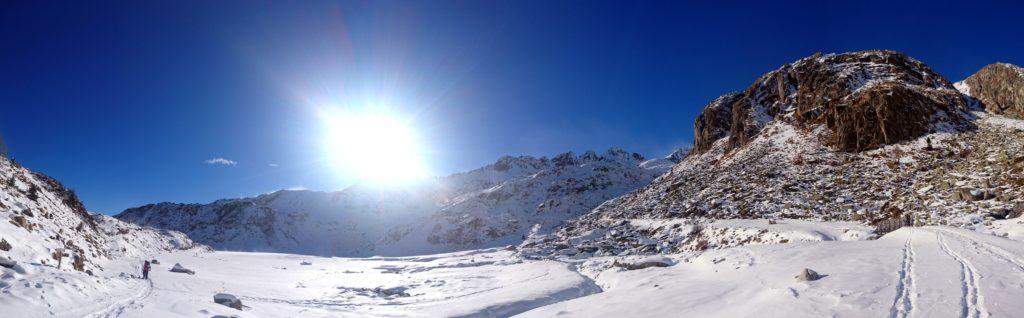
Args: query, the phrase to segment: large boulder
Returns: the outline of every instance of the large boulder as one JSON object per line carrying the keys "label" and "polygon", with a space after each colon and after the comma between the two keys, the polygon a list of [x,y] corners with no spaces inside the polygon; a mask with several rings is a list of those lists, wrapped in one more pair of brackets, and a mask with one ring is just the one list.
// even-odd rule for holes
{"label": "large boulder", "polygon": [[819,279],[823,277],[815,271],[807,268],[804,268],[795,278],[800,281],[814,281]]}
{"label": "large boulder", "polygon": [[1011,118],[1024,119],[1024,69],[1016,65],[1005,63],[995,63],[986,66],[963,81],[957,83],[956,87],[964,93],[978,99],[988,112],[1004,115]]}
{"label": "large boulder", "polygon": [[[738,148],[750,142],[769,124],[777,120],[782,120],[811,131],[824,125],[828,144],[840,150],[853,152],[867,150],[890,144],[915,138],[940,129],[965,129],[973,127],[966,117],[967,99],[949,82],[922,63],[899,52],[878,50],[826,55],[817,54],[783,66],[760,77],[742,93],[725,95],[707,106],[695,123],[694,153],[706,152],[717,139],[728,137],[727,150]],[[726,111],[732,112],[727,120],[724,115]]]}
{"label": "large boulder", "polygon": [[234,308],[238,310],[242,310],[242,302],[235,296],[231,294],[223,293],[219,293],[214,295],[214,302],[228,307]]}
{"label": "large boulder", "polygon": [[196,273],[192,270],[184,267],[178,263],[174,263],[176,264],[170,269],[171,272],[184,273],[192,275]]}

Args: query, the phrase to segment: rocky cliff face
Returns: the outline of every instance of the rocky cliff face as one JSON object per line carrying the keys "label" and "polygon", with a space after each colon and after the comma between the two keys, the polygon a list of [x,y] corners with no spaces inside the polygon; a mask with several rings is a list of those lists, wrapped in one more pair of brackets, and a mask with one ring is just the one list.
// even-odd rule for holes
{"label": "rocky cliff face", "polygon": [[1008,117],[1019,119],[1024,119],[1024,69],[1018,66],[1006,63],[994,63],[983,68],[963,81],[956,83],[956,87],[966,94],[978,99],[986,111],[996,114],[1001,114]]}
{"label": "rocky cliff face", "polygon": [[578,217],[603,202],[645,185],[676,163],[685,154],[677,153],[665,159],[644,160],[643,156],[618,149],[610,149],[603,153],[589,151],[581,155],[566,153],[552,157],[505,157],[483,168],[425,181],[408,187],[383,189],[357,186],[336,192],[281,191],[252,198],[221,200],[208,204],[184,204],[160,203],[126,210],[116,217],[125,221],[184,232],[197,241],[219,249],[347,256],[392,255],[411,255],[517,244],[531,231],[546,233],[565,221]]}
{"label": "rocky cliff face", "polygon": [[[695,123],[695,153],[705,153],[715,141],[726,137],[728,151],[747,145],[769,124],[776,121],[784,121],[808,132],[822,128],[820,137],[829,145],[844,151],[863,151],[915,138],[927,133],[944,129],[959,129],[970,128],[963,114],[967,107],[967,101],[949,82],[934,72],[926,65],[903,54],[891,51],[865,51],[850,53],[811,56],[783,66],[762,76],[742,93],[726,95],[708,105]],[[728,112],[731,116],[727,120],[724,115]]]}
{"label": "rocky cliff face", "polygon": [[693,153],[702,153],[710,149],[715,141],[719,140],[728,136],[732,127],[733,105],[743,96],[739,93],[732,92],[719,97],[704,107],[704,109],[694,122],[694,138]]}

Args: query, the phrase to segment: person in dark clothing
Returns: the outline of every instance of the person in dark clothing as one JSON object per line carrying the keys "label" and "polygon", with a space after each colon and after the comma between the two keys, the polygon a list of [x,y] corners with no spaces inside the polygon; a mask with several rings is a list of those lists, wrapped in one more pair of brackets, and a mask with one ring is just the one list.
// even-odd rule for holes
{"label": "person in dark clothing", "polygon": [[148,279],[148,274],[151,268],[150,266],[150,262],[149,261],[145,261],[142,269],[143,277],[143,279]]}

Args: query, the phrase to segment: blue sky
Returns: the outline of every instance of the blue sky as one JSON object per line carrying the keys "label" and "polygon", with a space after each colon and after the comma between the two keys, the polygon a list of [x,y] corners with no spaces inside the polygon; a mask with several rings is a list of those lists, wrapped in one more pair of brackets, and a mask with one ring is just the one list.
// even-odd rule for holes
{"label": "blue sky", "polygon": [[[852,2],[818,1],[777,3],[714,1],[686,3],[567,1],[411,1],[326,2],[304,1],[152,1],[124,4],[75,2],[7,3],[0,12],[0,128],[14,157],[26,167],[54,176],[78,192],[89,210],[108,213],[151,202],[208,202],[218,198],[248,196],[283,188],[338,189],[354,181],[347,177],[327,174],[318,109],[333,105],[385,104],[408,119],[421,138],[430,172],[438,175],[480,167],[505,154],[547,155],[617,146],[650,156],[663,155],[692,141],[692,121],[706,102],[726,92],[746,88],[758,75],[810,54],[881,48],[900,50],[923,61],[951,80],[959,80],[992,61],[1024,63],[1020,5],[963,1]],[[213,158],[226,158],[236,164],[208,164]]]}

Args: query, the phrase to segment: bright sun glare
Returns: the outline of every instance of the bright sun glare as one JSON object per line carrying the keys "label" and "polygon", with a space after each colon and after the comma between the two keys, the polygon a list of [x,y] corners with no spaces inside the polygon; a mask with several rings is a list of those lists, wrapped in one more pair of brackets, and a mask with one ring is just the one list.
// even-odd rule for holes
{"label": "bright sun glare", "polygon": [[344,112],[324,115],[327,126],[326,144],[329,161],[345,175],[358,178],[360,181],[391,185],[409,182],[424,177],[426,172],[422,162],[420,146],[415,133],[408,125],[392,114],[367,112]]}

